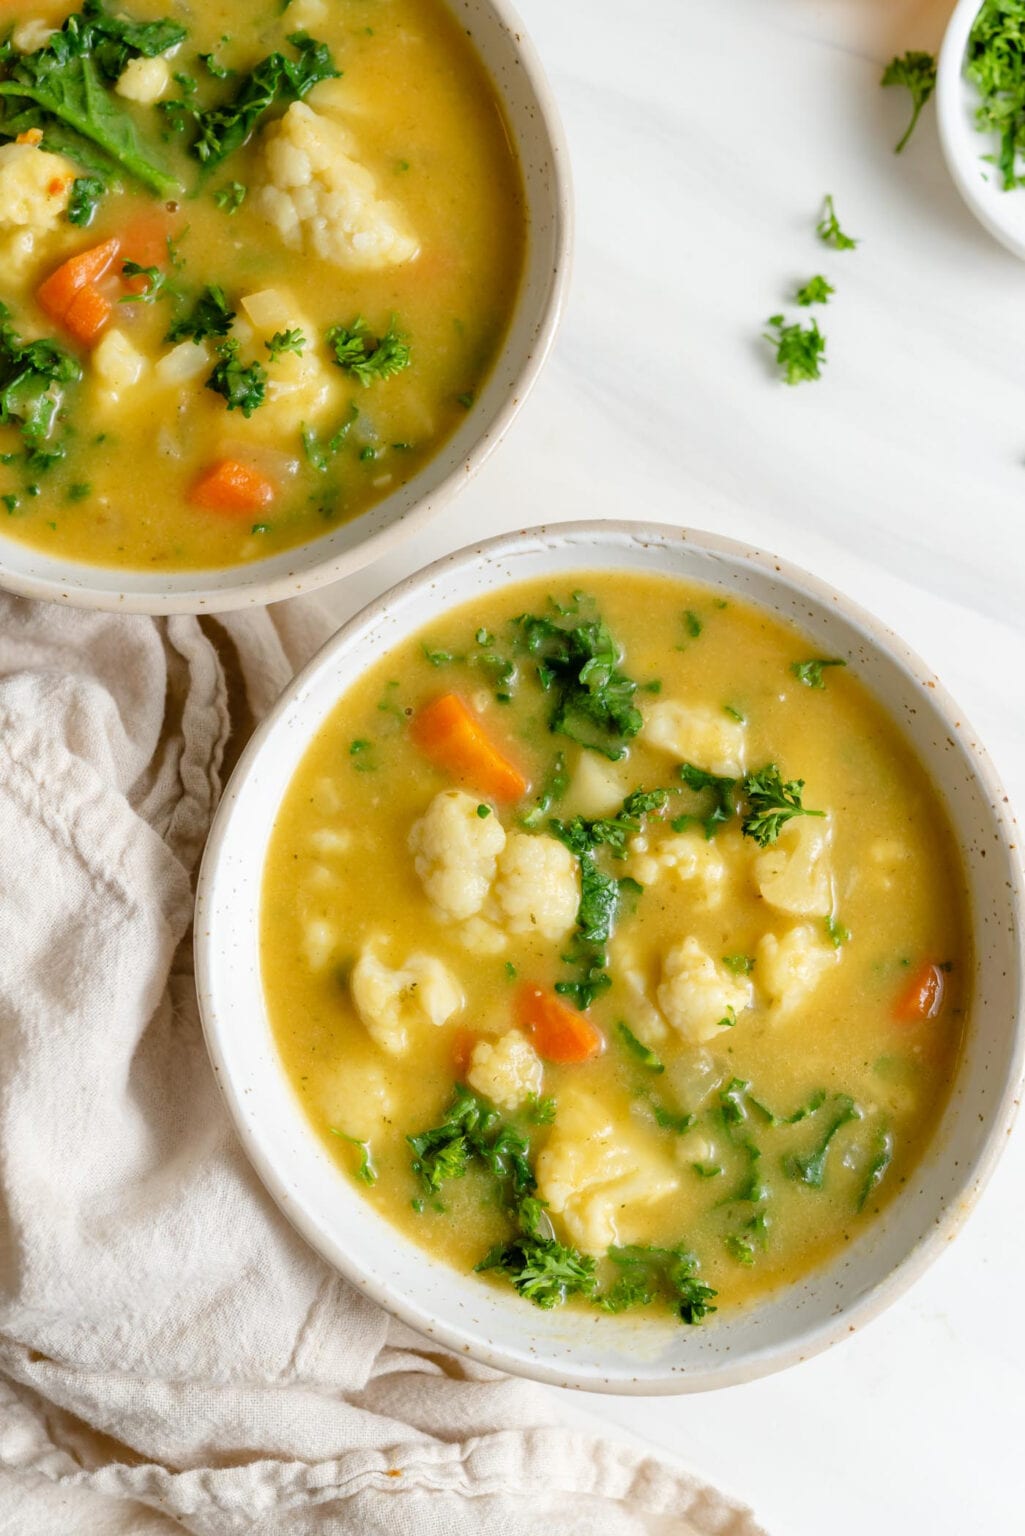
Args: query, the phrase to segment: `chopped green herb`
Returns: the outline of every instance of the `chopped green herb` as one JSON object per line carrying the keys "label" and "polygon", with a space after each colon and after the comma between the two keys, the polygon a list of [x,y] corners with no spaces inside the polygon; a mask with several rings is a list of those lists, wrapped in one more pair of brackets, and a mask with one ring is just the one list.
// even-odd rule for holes
{"label": "chopped green herb", "polygon": [[510,1242],[494,1247],[476,1267],[476,1272],[498,1271],[508,1279],[520,1295],[546,1311],[563,1303],[571,1295],[591,1296],[596,1283],[594,1259],[552,1239],[524,1232]]}
{"label": "chopped green herb", "polygon": [[246,198],[248,190],[245,185],[237,181],[232,181],[213,193],[214,201],[218,208],[230,215],[237,213],[242,206]]}
{"label": "chopped green herb", "polygon": [[270,532],[271,525],[267,523],[258,523],[251,526],[251,534],[255,535]]}
{"label": "chopped green herb", "polygon": [[818,1145],[804,1156],[790,1155],[783,1159],[783,1168],[788,1177],[818,1190],[823,1186],[827,1156],[832,1141],[841,1128],[851,1121],[862,1118],[862,1112],[853,1099],[847,1095],[836,1095],[832,1101],[834,1108],[827,1130]]}
{"label": "chopped green herb", "polygon": [[892,1161],[894,1149],[893,1134],[884,1126],[877,1132],[874,1143],[872,1158],[857,1203],[859,1213],[884,1179]]}
{"label": "chopped green herb", "polygon": [[815,658],[805,661],[791,663],[790,670],[799,681],[806,686],[817,689],[824,689],[825,684],[822,674],[824,668],[833,667],[846,667],[847,663],[844,659],[836,658]]}
{"label": "chopped green herb", "polygon": [[189,312],[175,320],[164,339],[169,343],[178,343],[188,339],[197,344],[207,339],[227,336],[236,317],[235,313],[229,306],[223,289],[216,285],[209,285],[202,290]]}
{"label": "chopped green herb", "polygon": [[135,303],[152,303],[168,294],[166,274],[157,266],[144,267],[131,260],[125,260],[122,264],[122,274],[128,278],[140,278],[144,280],[145,286],[140,292],[127,295],[120,298],[119,302],[124,304]]}
{"label": "chopped green herb", "polygon": [[702,632],[702,623],[696,614],[691,610],[687,610],[684,615],[684,624],[688,635],[692,638],[698,638]]}
{"label": "chopped green herb", "polygon": [[189,149],[209,173],[248,141],[266,112],[279,103],[303,99],[318,82],[340,76],[328,47],[301,32],[289,34],[287,41],[298,52],[298,60],[292,60],[280,52],[274,52],[263,60],[244,78],[231,99],[222,105],[205,110],[197,106],[194,89],[189,90],[188,77],[175,76],[184,93],[177,101],[160,103],[173,128],[183,129],[192,123],[196,132]]}
{"label": "chopped green herb", "polygon": [[748,812],[742,823],[742,833],[752,838],[761,847],[769,846],[776,841],[784,825],[793,817],[802,816],[824,817],[825,812],[803,807],[801,795],[804,785],[804,780],[783,781],[776,764],[769,764],[758,772],[748,775],[743,782],[743,793],[748,803]]}
{"label": "chopped green herb", "polygon": [[466,410],[470,409],[474,403],[475,398],[473,392],[466,392],[457,396],[457,403]]}
{"label": "chopped green herb", "polygon": [[521,819],[524,826],[530,828],[538,826],[552,806],[562,798],[568,788],[569,778],[564,755],[561,751],[556,753],[533,806]]}
{"label": "chopped green herb", "polygon": [[826,1101],[827,1095],[824,1089],[816,1090],[809,1099],[789,1115],[778,1115],[750,1093],[749,1087],[745,1087],[746,1100],[764,1117],[773,1128],[795,1125],[815,1114]]}
{"label": "chopped green herb", "polygon": [[597,1304],[605,1311],[616,1313],[638,1306],[648,1306],[660,1298],[668,1302],[683,1323],[695,1324],[717,1309],[711,1303],[717,1292],[699,1278],[699,1266],[696,1257],[681,1246],[668,1249],[633,1245],[625,1247],[611,1247],[607,1257],[620,1269],[620,1275],[611,1288],[596,1297]]}
{"label": "chopped green herb", "polygon": [[764,334],[764,339],[776,346],[776,361],[782,372],[784,380],[789,386],[820,379],[820,361],[824,361],[826,342],[814,319],[804,326],[797,322],[786,324],[782,314],[771,316],[767,323],[771,329]]}
{"label": "chopped green herb", "polygon": [[1020,0],[983,0],[969,34],[964,67],[965,76],[976,86],[981,100],[975,114],[975,123],[980,133],[997,135],[1000,148],[995,156],[984,157],[994,161],[1002,176],[1004,191],[1023,185],[1018,163],[1025,152],[1025,4]]}
{"label": "chopped green herb", "polygon": [[257,360],[244,365],[239,358],[240,346],[236,339],[229,337],[218,343],[219,360],[206,383],[207,388],[221,395],[225,399],[228,410],[240,409],[247,419],[265,402],[268,373]]}
{"label": "chopped green herb", "polygon": [[652,1072],[658,1074],[664,1073],[665,1069],[664,1065],[657,1055],[636,1036],[624,1021],[618,1021],[617,1026],[618,1032],[628,1049]]}
{"label": "chopped green herb", "polygon": [[301,357],[307,344],[307,340],[300,329],[289,329],[282,332],[277,332],[268,340],[263,343],[270,356],[270,361],[275,363],[282,354],[293,353]]}
{"label": "chopped green herb", "polygon": [[726,1013],[716,1024],[716,1028],[722,1029],[735,1027],[737,1021],[737,1017],[735,1009],[732,1005],[728,1005]]}
{"label": "chopped green herb", "polygon": [[362,318],[358,317],[348,326],[337,324],[328,330],[326,339],[334,355],[335,362],[345,373],[354,378],[364,387],[393,376],[411,365],[410,345],[397,329],[397,322],[393,315],[387,332],[380,336],[371,334]]}
{"label": "chopped green herb", "polygon": [[106,184],[99,177],[86,175],[76,178],[73,184],[68,204],[66,215],[69,222],[78,227],[88,227],[92,222],[99,204],[106,190]]}
{"label": "chopped green herb", "polygon": [[359,1149],[360,1155],[359,1165],[355,1172],[354,1177],[369,1185],[373,1185],[377,1180],[378,1175],[373,1165],[369,1143],[345,1133],[332,1126],[328,1128],[332,1134],[341,1140]]}
{"label": "chopped green herb", "polygon": [[824,920],[824,925],[828,936],[835,948],[839,948],[852,939],[851,931],[845,926],[833,915],[828,915]]}
{"label": "chopped green herb", "polygon": [[478,818],[485,819],[489,817],[492,813],[492,808],[486,804],[478,804],[476,811]]}
{"label": "chopped green herb", "polygon": [[921,51],[908,51],[902,56],[895,56],[886,67],[881,79],[881,86],[899,85],[907,88],[912,98],[912,116],[907,129],[895,147],[895,153],[900,153],[912,135],[922,109],[934,91],[937,74],[937,64],[934,55]]}
{"label": "chopped green herb", "polygon": [[505,964],[505,973],[508,979],[515,980],[518,975],[517,967],[511,962],[507,961]]}
{"label": "chopped green herb", "polygon": [[739,1232],[727,1235],[724,1239],[724,1245],[728,1253],[740,1263],[746,1266],[753,1266],[757,1248],[766,1248],[769,1224],[767,1213],[760,1211],[745,1222]]}
{"label": "chopped green herb", "polygon": [[[701,820],[707,839],[711,839],[723,824],[731,820],[735,811],[733,795],[737,780],[729,777],[714,775],[690,763],[685,763],[678,766],[677,772],[679,777],[688,788],[696,793],[710,792],[712,797],[711,810]],[[694,817],[685,817],[673,822],[674,830],[683,831]]]}
{"label": "chopped green herb", "polygon": [[565,735],[580,745],[616,761],[623,757],[627,744],[641,729],[644,720],[632,701],[637,685],[620,671],[621,651],[607,627],[599,618],[573,624],[561,624],[548,618],[523,614],[516,620],[525,650],[536,660],[538,681],[552,700],[548,724],[553,733]]}
{"label": "chopped green herb", "polygon": [[237,71],[230,68],[220,63],[212,53],[198,54],[198,59],[206,68],[211,77],[220,81],[237,75]]}
{"label": "chopped green herb", "polygon": [[0,499],[7,510],[9,514],[14,514],[20,505],[19,498],[14,493],[5,493]]}
{"label": "chopped green herb", "polygon": [[825,195],[822,214],[816,226],[816,233],[822,242],[837,250],[855,249],[859,241],[846,235],[841,228],[835,210],[834,201],[832,195]]}
{"label": "chopped green herb", "polygon": [[816,304],[828,304],[829,296],[835,294],[835,288],[821,275],[815,275],[797,290],[795,297],[796,302],[803,307],[809,307]]}
{"label": "chopped green herb", "polygon": [[721,1165],[713,1164],[705,1164],[701,1162],[693,1162],[691,1166],[694,1172],[700,1177],[704,1179],[708,1179],[722,1175],[724,1170]]}
{"label": "chopped green herb", "polygon": [[554,1123],[557,1112],[557,1104],[554,1097],[540,1097],[534,1093],[529,1093],[527,1099],[527,1118],[531,1123],[539,1125],[548,1125]]}
{"label": "chopped green herb", "polygon": [[71,502],[78,502],[87,499],[92,493],[92,488],[91,484],[83,482],[76,482],[69,486],[67,492],[67,500]]}
{"label": "chopped green herb", "polygon": [[722,957],[722,962],[734,975],[749,975],[754,968],[755,964],[754,958],[743,954],[737,954]]}
{"label": "chopped green herb", "polygon": [[377,453],[374,447],[370,445],[364,445],[360,451],[359,456],[360,461],[365,462],[376,460]]}
{"label": "chopped green herb", "polygon": [[745,723],[746,718],[742,712],[732,705],[727,704],[722,707],[724,711],[730,718],[739,723]]}

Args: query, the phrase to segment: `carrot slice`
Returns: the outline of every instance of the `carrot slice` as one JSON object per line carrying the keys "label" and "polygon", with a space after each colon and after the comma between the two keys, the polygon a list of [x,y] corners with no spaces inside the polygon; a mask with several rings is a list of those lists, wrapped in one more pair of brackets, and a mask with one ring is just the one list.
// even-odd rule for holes
{"label": "carrot slice", "polygon": [[251,465],[232,459],[224,459],[211,466],[193,484],[190,493],[192,503],[208,510],[231,514],[249,514],[265,510],[273,503],[276,493],[273,483]]}
{"label": "carrot slice", "polygon": [[115,237],[101,244],[78,253],[60,266],[41,284],[37,292],[38,303],[50,318],[62,324],[77,296],[87,287],[97,284],[117,257],[121,242]]}
{"label": "carrot slice", "polygon": [[940,967],[930,962],[925,962],[912,976],[895,1004],[895,1017],[903,1022],[915,1022],[936,1017],[942,1007],[945,989],[944,975]]}
{"label": "carrot slice", "polygon": [[91,345],[97,338],[109,319],[113,308],[112,303],[95,284],[87,284],[75,294],[61,321],[64,328],[77,340],[85,345]]}
{"label": "carrot slice", "polygon": [[131,261],[141,266],[166,267],[169,262],[168,239],[173,235],[176,225],[166,212],[147,212],[132,221],[123,231],[120,238],[122,259]]}
{"label": "carrot slice", "polygon": [[458,695],[448,694],[437,698],[420,709],[411,721],[411,735],[418,748],[439,767],[454,777],[470,784],[476,790],[501,802],[513,803],[525,795],[528,783],[521,772],[504,756],[490,739],[476,715]]}
{"label": "carrot slice", "polygon": [[519,1025],[530,1032],[539,1056],[550,1062],[560,1064],[580,1063],[589,1060],[602,1050],[604,1043],[602,1034],[587,1016],[564,1004],[555,994],[531,983],[523,983],[517,992],[516,1009]]}

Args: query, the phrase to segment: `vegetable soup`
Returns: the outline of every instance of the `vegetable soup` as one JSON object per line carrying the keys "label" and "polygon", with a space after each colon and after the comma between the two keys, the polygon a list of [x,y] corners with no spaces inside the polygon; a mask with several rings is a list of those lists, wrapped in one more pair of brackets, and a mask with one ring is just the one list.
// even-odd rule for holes
{"label": "vegetable soup", "polygon": [[900,1191],[933,1134],[957,1066],[972,951],[962,870],[944,810],[920,763],[842,656],[820,656],[801,632],[757,607],[672,579],[584,572],[573,583],[516,585],[448,614],[377,662],[343,698],[303,758],[276,819],[265,868],[260,925],[264,989],[285,1072],[338,1167],[393,1224],[426,1249],[545,1308],[567,1301],[613,1313],[641,1305],[689,1323],[758,1298],[833,1258]]}
{"label": "vegetable soup", "polygon": [[81,9],[27,0],[5,7],[0,77],[0,528],[52,554],[87,562],[166,571],[237,564],[293,546],[356,516],[412,478],[467,416],[503,342],[522,271],[526,212],[520,175],[497,97],[465,34],[439,0],[207,0],[129,0],[130,14],[86,0]]}

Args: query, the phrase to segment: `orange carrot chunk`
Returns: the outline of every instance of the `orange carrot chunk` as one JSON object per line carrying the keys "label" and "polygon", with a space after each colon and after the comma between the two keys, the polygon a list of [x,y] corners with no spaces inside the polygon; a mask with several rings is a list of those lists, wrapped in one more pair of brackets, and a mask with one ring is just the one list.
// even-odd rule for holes
{"label": "orange carrot chunk", "polygon": [[527,781],[517,768],[504,756],[490,739],[476,715],[458,695],[446,694],[421,707],[410,724],[413,742],[437,766],[455,778],[472,786],[475,790],[500,802],[511,803],[521,799],[527,790]]}
{"label": "orange carrot chunk", "polygon": [[897,999],[894,1010],[896,1018],[901,1021],[911,1023],[936,1017],[942,1007],[945,989],[944,975],[940,967],[927,961],[912,975],[906,987]]}
{"label": "orange carrot chunk", "polygon": [[191,503],[209,510],[229,514],[250,514],[267,509],[275,499],[275,488],[271,481],[252,466],[233,459],[224,459],[211,466],[193,484],[190,494]]}
{"label": "orange carrot chunk", "polygon": [[155,213],[147,212],[134,219],[123,231],[120,238],[120,253],[122,260],[131,261],[143,267],[153,266],[165,268],[169,265],[168,239],[172,236],[177,225],[165,211]]}
{"label": "orange carrot chunk", "polygon": [[563,1003],[555,994],[531,983],[523,983],[517,992],[516,1009],[519,1025],[531,1034],[537,1053],[547,1061],[559,1064],[581,1063],[592,1058],[602,1050],[604,1043],[602,1034],[588,1017]]}
{"label": "orange carrot chunk", "polygon": [[41,284],[37,292],[37,298],[41,307],[50,318],[62,324],[79,294],[85,289],[98,283],[118,255],[121,243],[116,237],[79,253],[60,266]]}
{"label": "orange carrot chunk", "polygon": [[87,284],[75,294],[61,321],[64,328],[69,334],[84,345],[90,345],[97,339],[110,317],[113,307],[111,302],[95,284]]}

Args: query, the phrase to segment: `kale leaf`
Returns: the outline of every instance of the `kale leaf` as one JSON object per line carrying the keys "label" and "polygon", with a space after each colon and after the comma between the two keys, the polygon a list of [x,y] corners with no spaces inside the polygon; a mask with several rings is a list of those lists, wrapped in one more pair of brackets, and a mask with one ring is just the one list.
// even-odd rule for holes
{"label": "kale leaf", "polygon": [[818,1144],[805,1155],[789,1155],[784,1159],[783,1168],[788,1177],[816,1189],[822,1189],[828,1152],[833,1139],[842,1127],[851,1121],[862,1118],[862,1111],[849,1095],[840,1094],[833,1097],[833,1111],[826,1131]]}
{"label": "kale leaf", "polygon": [[[706,838],[710,840],[724,823],[732,819],[735,810],[733,796],[736,780],[729,777],[712,774],[690,763],[683,763],[677,769],[678,775],[687,788],[696,793],[711,792],[711,809],[701,820]],[[684,815],[673,822],[674,830],[683,831],[694,817]]]}
{"label": "kale leaf", "polygon": [[106,191],[106,186],[103,180],[94,176],[77,177],[72,186],[67,211],[68,221],[78,227],[87,227],[92,223],[99,203]]}
{"label": "kale leaf", "polygon": [[699,1278],[697,1258],[681,1245],[669,1249],[632,1245],[609,1248],[607,1257],[620,1269],[619,1277],[610,1288],[596,1298],[597,1303],[605,1312],[618,1313],[633,1307],[649,1305],[660,1298],[666,1300],[684,1323],[695,1324],[717,1310],[711,1303],[717,1292]]}
{"label": "kale leaf", "polygon": [[22,437],[29,451],[37,451],[50,436],[62,406],[66,386],[78,383],[82,377],[82,370],[78,362],[58,344],[45,338],[25,343],[9,323],[9,311],[0,303],[0,424],[20,423]]}

